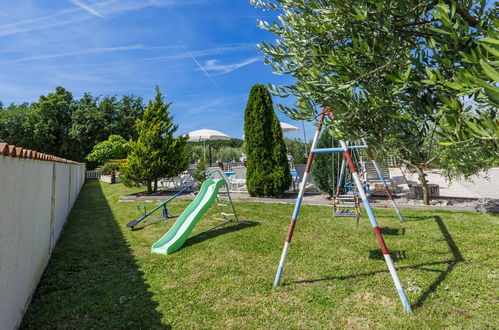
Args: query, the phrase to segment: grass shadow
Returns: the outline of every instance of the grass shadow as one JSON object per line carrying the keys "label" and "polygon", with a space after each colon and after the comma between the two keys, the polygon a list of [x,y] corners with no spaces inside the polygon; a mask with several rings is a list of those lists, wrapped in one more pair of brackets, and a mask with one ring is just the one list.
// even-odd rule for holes
{"label": "grass shadow", "polygon": [[229,224],[226,226],[211,230],[206,231],[195,235],[191,237],[186,241],[182,247],[183,248],[214,238],[218,236],[223,235],[234,232],[244,229],[249,228],[260,225],[260,222],[241,222],[234,224]]}
{"label": "grass shadow", "polygon": [[162,315],[156,311],[158,304],[154,302],[148,286],[116,221],[97,180],[93,180],[85,184],[72,210],[60,239],[23,320],[21,329],[66,328],[90,329],[95,328],[138,328],[167,329],[171,327],[161,323]]}
{"label": "grass shadow", "polygon": [[[407,259],[407,255],[406,251],[392,250],[390,252],[392,259],[394,262]],[[369,255],[369,259],[376,260],[385,260],[383,255],[379,249],[374,249],[376,250],[370,250]]]}
{"label": "grass shadow", "polygon": [[[434,219],[434,216],[416,216],[408,215],[410,216],[404,215],[403,218],[404,218],[404,222],[419,221],[431,220]],[[399,217],[396,215],[384,215],[380,218],[397,219],[398,221]]]}
{"label": "grass shadow", "polygon": [[[451,260],[422,263],[414,265],[410,265],[396,268],[399,270],[408,269],[414,269],[432,272],[440,273],[437,277],[421,294],[413,305],[413,309],[421,307],[431,293],[435,292],[441,284],[452,271],[458,263],[463,262],[464,260],[459,248],[447,228],[440,216],[434,216],[430,217],[424,217],[434,219],[453,257]],[[362,277],[368,277],[382,273],[388,273],[388,270],[380,270],[355,274],[340,276],[328,276],[319,279],[301,280],[283,284],[283,286],[295,284],[307,284],[324,281],[339,280],[345,280]],[[370,258],[372,254],[373,259],[383,259],[380,250],[371,250]],[[438,266],[441,265],[447,265],[446,270],[434,269],[430,266]],[[391,256],[396,260],[397,254]],[[402,250],[404,258],[406,253]],[[372,251],[378,251],[376,253]]]}
{"label": "grass shadow", "polygon": [[136,225],[140,227],[135,227],[135,225],[133,230],[131,229],[129,230],[136,231],[138,231],[146,228],[150,226],[154,226],[160,224],[167,224],[171,222],[169,221],[175,222],[176,220],[179,216],[170,216],[166,219],[162,218],[152,220],[145,222],[143,221]]}
{"label": "grass shadow", "polygon": [[384,227],[380,227],[381,233],[384,235],[405,235],[405,228],[400,228]]}
{"label": "grass shadow", "polygon": [[[440,285],[445,279],[448,275],[455,267],[459,263],[465,261],[458,247],[444,223],[440,216],[435,216],[434,218],[453,256],[453,260],[447,261],[447,268],[439,273],[440,274],[428,288],[424,290],[414,305],[415,308],[421,307],[425,301],[431,293],[435,292]],[[427,270],[427,269],[420,268],[420,269]]]}

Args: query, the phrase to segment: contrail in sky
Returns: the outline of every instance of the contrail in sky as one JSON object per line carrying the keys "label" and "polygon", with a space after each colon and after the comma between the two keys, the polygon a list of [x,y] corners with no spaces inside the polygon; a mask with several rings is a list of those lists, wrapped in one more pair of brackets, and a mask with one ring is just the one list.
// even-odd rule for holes
{"label": "contrail in sky", "polygon": [[209,74],[205,69],[194,56],[187,48],[182,42],[178,41],[180,44],[186,51],[193,60],[203,72],[210,81],[219,89],[221,89],[221,88],[218,84]]}

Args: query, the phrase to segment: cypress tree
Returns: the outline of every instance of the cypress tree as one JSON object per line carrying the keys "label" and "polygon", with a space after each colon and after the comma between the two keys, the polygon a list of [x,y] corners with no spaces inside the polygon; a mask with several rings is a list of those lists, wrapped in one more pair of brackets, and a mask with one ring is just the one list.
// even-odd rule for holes
{"label": "cypress tree", "polygon": [[272,156],[271,151],[272,134],[271,129],[272,118],[269,106],[271,101],[267,91],[263,85],[255,85],[251,88],[245,112],[244,119],[245,150],[247,161],[247,169],[246,182],[248,193],[252,196],[262,196],[269,195],[272,190],[272,182],[271,178],[272,164],[271,160]]}
{"label": "cypress tree", "polygon": [[[341,153],[339,158],[337,153],[325,153],[323,154],[316,154],[312,163],[311,174],[315,182],[320,190],[328,193],[331,197],[336,193],[337,177],[338,177],[341,164]],[[322,132],[317,145],[317,148],[333,148],[332,135],[330,130],[326,128]]]}
{"label": "cypress tree", "polygon": [[[188,156],[186,150],[186,145],[187,137],[181,136],[174,138],[173,135],[178,127],[173,122],[173,116],[171,116],[169,109],[171,103],[165,103],[158,86],[156,86],[156,94],[154,102],[149,102],[142,119],[137,120],[135,126],[138,133],[138,139],[135,141],[130,141],[131,151],[128,156],[126,165],[122,169],[122,176],[123,182],[127,185],[146,184],[148,195],[153,191],[152,183],[164,177],[173,177],[188,166]],[[158,189],[155,184],[154,190]]]}
{"label": "cypress tree", "polygon": [[257,84],[252,87],[249,96],[244,118],[245,120],[244,130],[245,134],[245,152],[247,156],[247,174],[246,183],[248,191],[251,196],[281,196],[291,183],[291,177],[287,161],[286,148],[282,136],[282,131],[278,120],[275,114],[270,94],[264,85]]}
{"label": "cypress tree", "polygon": [[272,126],[272,158],[273,172],[272,170],[273,192],[273,196],[282,196],[286,190],[290,187],[292,181],[287,156],[287,149],[283,137],[282,129],[279,121],[274,111],[272,110],[273,117]]}

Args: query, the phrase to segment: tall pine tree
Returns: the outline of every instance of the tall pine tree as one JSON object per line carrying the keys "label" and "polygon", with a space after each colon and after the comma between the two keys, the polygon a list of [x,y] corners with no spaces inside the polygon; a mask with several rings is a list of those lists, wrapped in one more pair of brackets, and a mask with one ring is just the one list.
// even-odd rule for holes
{"label": "tall pine tree", "polygon": [[[122,176],[123,182],[127,185],[145,184],[149,195],[153,190],[153,183],[162,178],[175,176],[188,165],[188,158],[186,150],[186,145],[187,137],[181,136],[174,138],[173,135],[178,127],[173,122],[173,117],[168,109],[172,103],[165,103],[158,86],[156,86],[156,94],[154,102],[149,102],[142,119],[136,120],[136,127],[138,134],[138,140],[129,142],[132,149],[127,159],[127,163],[122,169]],[[155,184],[154,190],[158,189]]]}
{"label": "tall pine tree", "polygon": [[252,196],[281,196],[291,183],[291,177],[287,160],[286,148],[282,136],[282,131],[278,120],[274,111],[271,97],[265,86],[257,84],[252,87],[245,112],[245,123],[244,127],[246,140],[245,149],[248,165],[246,182],[249,194]]}

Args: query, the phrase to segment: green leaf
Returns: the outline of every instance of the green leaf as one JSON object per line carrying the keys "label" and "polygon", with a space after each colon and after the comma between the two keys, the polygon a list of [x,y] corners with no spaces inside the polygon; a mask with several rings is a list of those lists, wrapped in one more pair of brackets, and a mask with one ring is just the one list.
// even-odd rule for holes
{"label": "green leaf", "polygon": [[409,77],[412,69],[412,67],[413,66],[409,65],[405,73],[405,79],[406,81]]}
{"label": "green leaf", "polygon": [[393,74],[387,74],[387,78],[392,81],[394,82],[398,82],[402,83],[404,81],[397,76]]}
{"label": "green leaf", "polygon": [[480,64],[486,75],[493,80],[497,82],[498,80],[499,82],[499,74],[494,68],[484,61],[482,60],[480,60]]}
{"label": "green leaf", "polygon": [[425,70],[428,76],[431,80],[434,80],[435,79],[435,75],[426,65]]}
{"label": "green leaf", "polygon": [[482,40],[485,42],[492,44],[499,45],[499,39],[496,39],[492,37],[487,37],[489,38]]}
{"label": "green leaf", "polygon": [[463,87],[462,86],[458,84],[450,82],[451,81],[443,81],[444,84],[451,88],[459,90]]}
{"label": "green leaf", "polygon": [[482,44],[480,45],[484,48],[490,53],[496,57],[499,57],[499,51],[495,49],[484,44]]}
{"label": "green leaf", "polygon": [[451,32],[447,31],[437,28],[433,27],[429,27],[429,30],[442,34],[449,35],[451,35]]}

